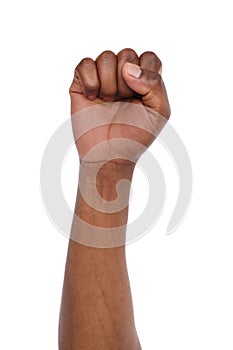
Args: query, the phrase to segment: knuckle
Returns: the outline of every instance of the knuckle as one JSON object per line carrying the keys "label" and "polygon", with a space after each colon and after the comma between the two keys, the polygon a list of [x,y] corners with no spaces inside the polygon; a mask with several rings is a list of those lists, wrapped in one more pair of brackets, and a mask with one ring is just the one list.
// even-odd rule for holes
{"label": "knuckle", "polygon": [[75,71],[75,75],[78,77],[82,76],[84,74],[90,70],[93,66],[94,61],[90,58],[83,58],[79,63],[76,68]]}
{"label": "knuckle", "polygon": [[150,51],[146,51],[142,53],[140,57],[141,58],[145,58],[150,59],[155,61],[159,61],[160,63],[160,59],[159,58],[154,52]]}
{"label": "knuckle", "polygon": [[112,61],[115,61],[116,60],[116,56],[112,51],[108,50],[105,51],[104,51],[96,58],[97,63],[101,62],[106,63],[104,62],[108,63]]}
{"label": "knuckle", "polygon": [[154,71],[160,72],[162,68],[162,63],[158,56],[153,52],[151,51],[145,51],[140,57],[140,66],[141,64],[142,68],[146,68],[150,70],[150,69]]}
{"label": "knuckle", "polygon": [[78,65],[78,67],[87,66],[93,64],[93,60],[91,58],[87,57],[85,58],[83,58]]}
{"label": "knuckle", "polygon": [[118,53],[118,57],[123,58],[121,59],[129,60],[136,57],[138,58],[138,57],[137,53],[132,49],[130,48],[126,48],[122,50]]}

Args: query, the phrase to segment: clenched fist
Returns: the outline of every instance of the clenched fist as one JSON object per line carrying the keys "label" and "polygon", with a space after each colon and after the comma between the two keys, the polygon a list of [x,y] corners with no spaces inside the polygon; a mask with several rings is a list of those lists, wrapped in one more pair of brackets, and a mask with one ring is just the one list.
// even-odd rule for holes
{"label": "clenched fist", "polygon": [[154,52],[145,52],[139,57],[133,49],[124,49],[116,55],[110,51],[105,51],[100,54],[95,61],[90,58],[84,58],[76,68],[73,81],[70,88],[72,123],[78,152],[81,160],[91,161],[110,161],[119,162],[136,161],[143,152],[153,141],[170,115],[170,109],[165,86],[161,77],[162,64]]}
{"label": "clenched fist", "polygon": [[127,271],[125,250],[130,188],[135,165],[140,156],[154,140],[170,116],[170,109],[165,87],[161,77],[161,62],[153,52],[145,52],[140,57],[131,49],[124,49],[116,55],[110,51],[102,52],[95,61],[90,58],[85,58],[78,64],[70,90],[71,100],[72,123],[75,140],[80,159],[79,180],[75,210],[70,237],[60,316],[59,339],[59,350],[115,349],[141,350],[134,320],[132,299]]}

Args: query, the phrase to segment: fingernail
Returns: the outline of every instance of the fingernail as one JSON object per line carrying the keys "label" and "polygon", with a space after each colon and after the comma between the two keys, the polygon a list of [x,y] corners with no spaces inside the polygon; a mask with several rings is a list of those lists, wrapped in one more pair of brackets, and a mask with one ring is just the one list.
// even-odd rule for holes
{"label": "fingernail", "polygon": [[139,66],[136,65],[128,62],[125,64],[127,64],[126,69],[128,74],[135,78],[140,78],[140,77],[142,73],[142,71]]}

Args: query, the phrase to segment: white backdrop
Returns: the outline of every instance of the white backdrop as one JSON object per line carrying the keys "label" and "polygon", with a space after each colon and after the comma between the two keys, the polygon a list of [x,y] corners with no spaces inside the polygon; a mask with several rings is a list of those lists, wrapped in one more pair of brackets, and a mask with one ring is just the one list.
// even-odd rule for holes
{"label": "white backdrop", "polygon": [[[0,349],[57,350],[57,327],[67,243],[67,239],[57,232],[45,213],[41,200],[39,184],[40,163],[45,146],[55,129],[69,117],[69,101],[68,90],[76,64],[85,56],[95,57],[103,50],[110,49],[116,53],[123,48],[132,47],[139,54],[146,50],[155,51],[163,61],[163,75],[167,88],[172,109],[171,122],[185,143],[192,161],[194,180],[193,197],[189,211],[181,226],[170,236],[165,236],[165,229],[174,206],[178,191],[178,181],[174,164],[160,144],[153,145],[153,149],[164,170],[167,184],[167,200],[164,212],[157,226],[143,238],[127,248],[128,262],[134,302],[136,323],[143,350],[197,350],[216,349],[233,350],[233,294],[232,271],[233,267],[232,190],[232,88],[233,70],[231,1],[198,0],[194,1],[117,1],[33,1],[23,0],[2,3],[0,8],[1,62],[0,69],[1,99],[1,179],[0,186],[1,214],[1,234],[0,257],[1,281],[0,316],[1,328]],[[76,192],[78,159],[74,148],[68,156],[63,168],[62,183],[68,201],[72,207]],[[130,220],[142,209],[142,192],[146,192],[146,182],[141,181],[142,174],[137,171],[134,183],[134,199],[130,211]]]}

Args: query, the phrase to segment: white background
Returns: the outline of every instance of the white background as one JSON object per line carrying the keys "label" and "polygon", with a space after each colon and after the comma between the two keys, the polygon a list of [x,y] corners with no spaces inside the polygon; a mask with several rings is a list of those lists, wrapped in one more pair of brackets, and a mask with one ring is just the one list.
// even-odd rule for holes
{"label": "white background", "polygon": [[[142,239],[127,247],[128,262],[134,302],[136,323],[143,350],[197,350],[216,349],[233,350],[233,294],[232,271],[233,267],[232,190],[232,117],[232,88],[233,70],[231,1],[183,1],[98,1],[23,1],[3,1],[0,9],[1,61],[0,70],[1,100],[1,181],[0,185],[1,213],[1,234],[0,257],[1,281],[0,316],[0,349],[49,350],[57,349],[57,327],[67,243],[67,239],[58,232],[46,215],[41,200],[39,184],[40,163],[46,143],[58,126],[69,117],[69,101],[68,90],[76,64],[85,56],[96,57],[102,50],[110,49],[117,53],[121,48],[132,47],[140,54],[145,50],[155,51],[164,63],[163,77],[166,83],[172,109],[172,124],[183,139],[192,161],[194,180],[193,198],[188,214],[180,227],[170,236],[165,235],[166,226],[173,209],[178,191],[178,180],[173,163],[162,147],[154,145],[154,149],[163,164],[167,185],[167,200],[163,216],[156,227]],[[68,157],[63,170],[63,185],[68,201],[73,204],[77,183],[77,157],[73,149]],[[135,201],[140,202],[140,173],[134,180]],[[132,208],[138,209],[134,201],[129,217],[134,215]]]}

